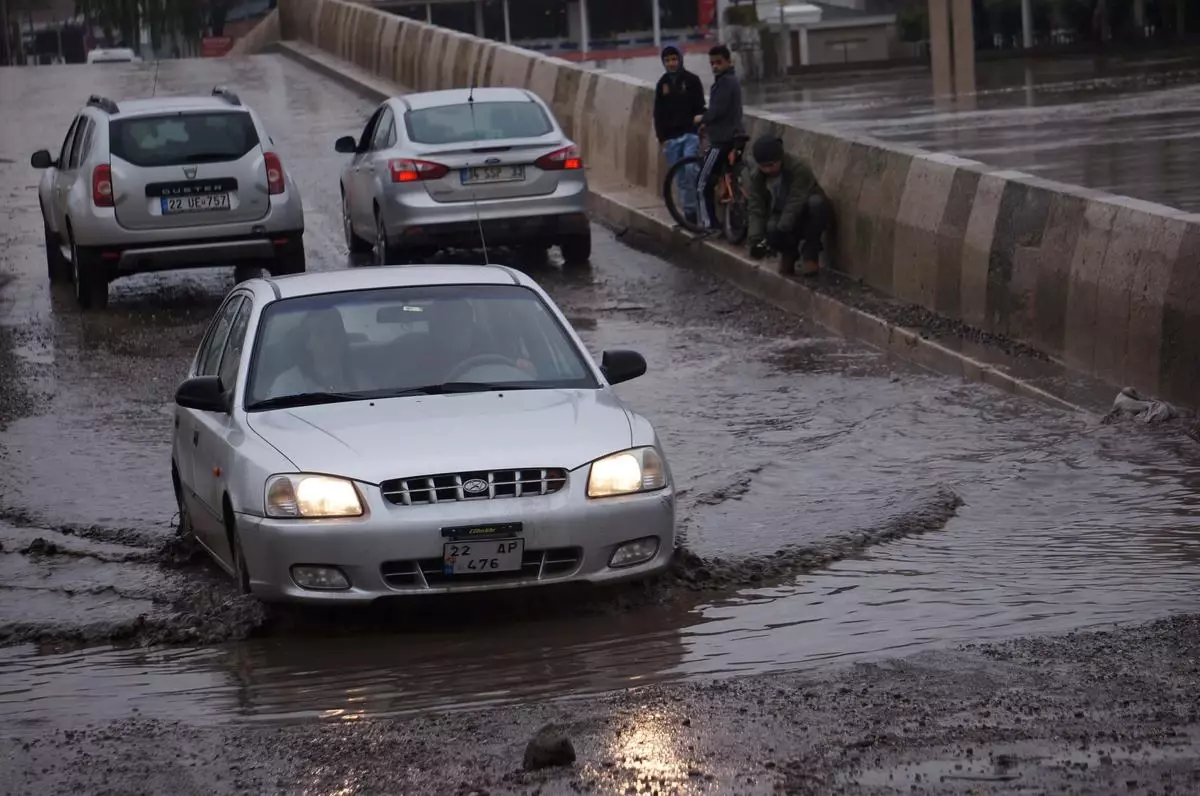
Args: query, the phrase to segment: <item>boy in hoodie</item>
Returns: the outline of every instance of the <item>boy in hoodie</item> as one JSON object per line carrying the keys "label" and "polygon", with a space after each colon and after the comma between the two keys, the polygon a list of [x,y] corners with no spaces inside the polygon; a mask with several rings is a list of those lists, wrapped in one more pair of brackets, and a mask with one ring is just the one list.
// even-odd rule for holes
{"label": "boy in hoodie", "polygon": [[[694,117],[704,113],[706,107],[703,86],[698,76],[684,69],[682,53],[676,47],[668,45],[662,50],[661,60],[666,70],[656,85],[653,115],[656,136],[663,149],[669,168],[682,158],[697,155],[699,138],[695,128]],[[676,184],[683,203],[684,214],[689,223],[695,223],[697,216],[696,184],[699,169],[695,166],[683,168],[676,178]]]}
{"label": "boy in hoodie", "polygon": [[728,164],[728,158],[738,137],[744,137],[742,90],[732,62],[731,52],[726,45],[717,45],[709,50],[710,65],[715,77],[710,93],[708,110],[694,118],[695,125],[706,128],[710,146],[700,170],[698,185],[705,200],[701,206],[701,224],[711,230],[718,230],[714,202],[714,193],[717,181]]}
{"label": "boy in hoodie", "polygon": [[833,219],[832,208],[813,172],[802,159],[786,151],[781,138],[766,134],[753,143],[753,157],[757,166],[749,180],[748,203],[750,256],[755,259],[760,259],[773,251],[779,254],[779,273],[793,275],[798,254],[802,262],[801,275],[810,277],[818,274],[823,235],[829,230]]}

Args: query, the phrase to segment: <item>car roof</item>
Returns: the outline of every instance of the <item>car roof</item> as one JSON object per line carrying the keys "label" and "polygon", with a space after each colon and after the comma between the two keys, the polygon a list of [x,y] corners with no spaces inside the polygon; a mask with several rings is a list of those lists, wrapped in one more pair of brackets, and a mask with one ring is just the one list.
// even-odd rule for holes
{"label": "car roof", "polygon": [[180,96],[118,101],[119,113],[112,115],[116,118],[171,112],[205,110],[247,111],[244,106],[234,105],[219,96],[199,96]]}
{"label": "car roof", "polygon": [[509,87],[477,87],[472,90],[464,88],[406,94],[401,96],[401,100],[414,110],[429,108],[463,104],[467,102],[469,95],[477,102],[534,102],[528,90]]}
{"label": "car roof", "polygon": [[511,268],[495,265],[409,265],[364,267],[331,271],[313,272],[281,277],[271,277],[266,280],[274,286],[277,297],[281,299],[349,291],[402,287],[479,284],[500,285],[505,284],[536,288],[538,284],[526,275]]}

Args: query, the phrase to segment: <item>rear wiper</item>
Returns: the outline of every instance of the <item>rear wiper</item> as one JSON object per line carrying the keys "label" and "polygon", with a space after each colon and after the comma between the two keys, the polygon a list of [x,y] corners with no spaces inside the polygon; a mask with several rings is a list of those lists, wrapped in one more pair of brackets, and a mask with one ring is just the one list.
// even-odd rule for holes
{"label": "rear wiper", "polygon": [[541,389],[536,383],[520,382],[469,382],[457,381],[392,391],[381,394],[373,393],[370,397],[400,397],[416,395],[430,395],[453,394],[494,391],[523,390]]}
{"label": "rear wiper", "polygon": [[371,397],[363,393],[331,392],[307,392],[298,394],[279,396],[261,400],[246,406],[247,411],[272,409],[362,400]]}

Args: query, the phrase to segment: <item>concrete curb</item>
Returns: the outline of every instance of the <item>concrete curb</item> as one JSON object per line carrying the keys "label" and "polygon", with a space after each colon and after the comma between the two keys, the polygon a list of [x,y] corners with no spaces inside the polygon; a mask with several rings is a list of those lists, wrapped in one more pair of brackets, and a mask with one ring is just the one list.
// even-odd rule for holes
{"label": "concrete curb", "polygon": [[[871,315],[812,288],[795,279],[771,272],[725,245],[708,241],[696,241],[653,212],[622,197],[647,197],[642,189],[612,190],[606,186],[592,184],[588,201],[594,218],[617,230],[636,231],[640,240],[625,242],[661,253],[677,263],[685,246],[690,261],[703,267],[747,293],[791,313],[805,315],[836,334],[859,341],[928,370],[992,386],[1018,396],[1032,398],[1065,410],[1095,415],[1093,409],[1064,398],[982,360],[967,355],[875,315]],[[351,64],[335,63],[333,56],[316,57],[292,42],[276,42],[263,50],[282,54],[375,102],[401,92],[395,84],[370,76]]]}

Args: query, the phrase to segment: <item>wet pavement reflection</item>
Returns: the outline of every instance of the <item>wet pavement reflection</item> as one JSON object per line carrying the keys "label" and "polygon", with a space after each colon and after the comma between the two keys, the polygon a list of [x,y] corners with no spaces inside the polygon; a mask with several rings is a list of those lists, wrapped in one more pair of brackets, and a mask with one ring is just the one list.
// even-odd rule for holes
{"label": "wet pavement reflection", "polygon": [[1054,60],[979,62],[977,68],[978,93],[958,100],[934,98],[928,69],[899,69],[852,75],[812,75],[747,87],[746,102],[804,123],[828,125],[838,130],[978,160],[990,166],[1017,170],[1045,178],[1156,202],[1194,212],[1200,211],[1200,192],[1191,176],[1200,157],[1200,60],[1193,55],[1143,55],[1063,58]]}
{"label": "wet pavement reflection", "polygon": [[[1112,426],[915,369],[754,301],[701,273],[632,250],[599,226],[591,273],[565,276],[554,261],[521,264],[553,294],[592,350],[635,347],[650,361],[647,376],[619,387],[622,396],[657,423],[681,489],[680,518],[687,547],[714,567],[750,559],[769,563],[797,546],[818,549],[920,511],[950,489],[965,501],[944,526],[912,528],[912,534],[783,582],[648,601],[614,601],[610,609],[483,610],[477,602],[444,603],[412,626],[335,633],[334,623],[300,618],[261,626],[250,640],[132,649],[119,645],[149,622],[187,624],[230,603],[233,591],[210,567],[190,560],[163,563],[158,547],[174,533],[169,477],[170,399],[211,311],[234,282],[226,270],[168,274],[116,282],[109,310],[84,317],[46,283],[29,152],[65,130],[74,108],[96,90],[124,97],[150,90],[148,68],[43,67],[23,73],[0,69],[0,97],[29,111],[0,119],[0,185],[12,208],[1,233],[0,272],[13,276],[0,290],[0,338],[12,353],[11,390],[0,397],[0,635],[0,715],[9,724],[77,725],[130,714],[193,721],[349,718],[581,694],[673,678],[756,673],[887,655],[921,646],[1144,619],[1198,608],[1196,445],[1176,431]],[[159,93],[230,85],[259,110],[305,195],[310,269],[352,268],[342,244],[333,141],[365,121],[371,105],[285,59],[267,57],[162,64]]]}

